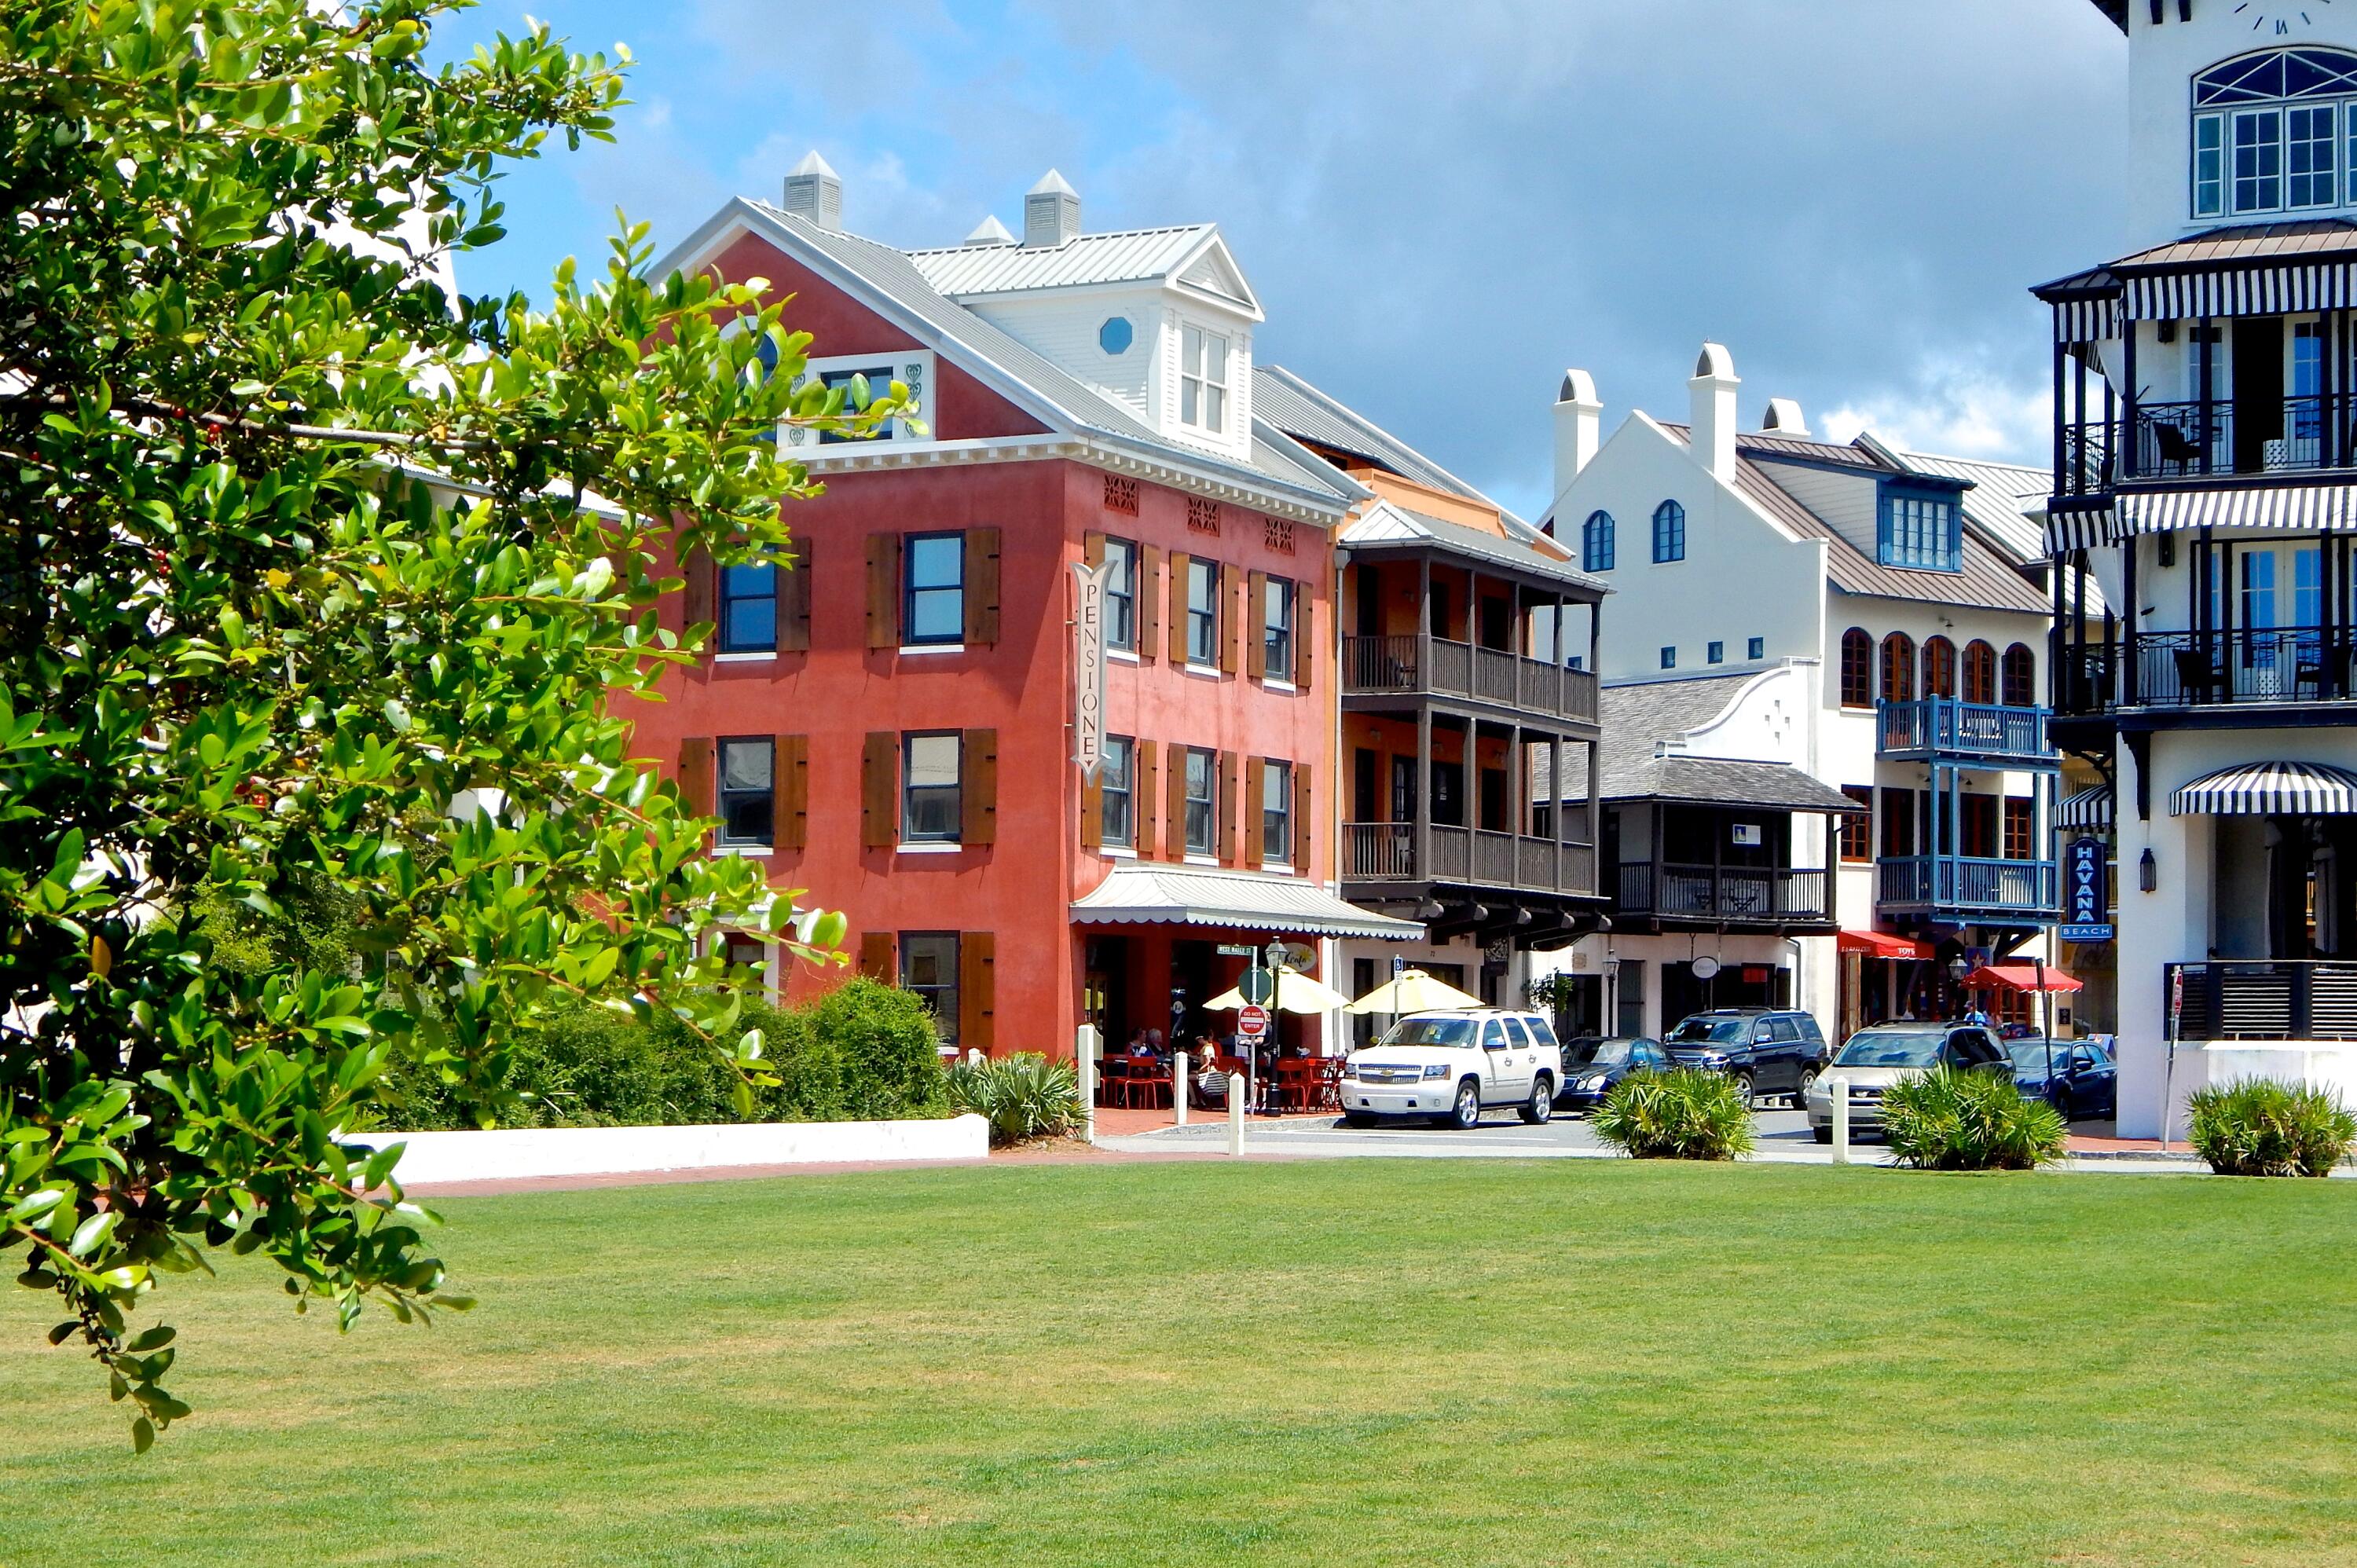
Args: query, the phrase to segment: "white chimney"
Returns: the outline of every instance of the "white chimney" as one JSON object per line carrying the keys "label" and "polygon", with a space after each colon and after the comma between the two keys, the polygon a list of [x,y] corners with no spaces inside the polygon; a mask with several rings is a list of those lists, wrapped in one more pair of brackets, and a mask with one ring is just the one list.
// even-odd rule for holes
{"label": "white chimney", "polygon": [[1572,479],[1587,467],[1598,450],[1601,406],[1592,377],[1585,371],[1575,369],[1565,371],[1555,409],[1555,494],[1559,498],[1569,487]]}
{"label": "white chimney", "polygon": [[1720,481],[1731,483],[1736,479],[1737,403],[1740,383],[1734,372],[1730,354],[1722,345],[1707,342],[1702,347],[1694,378],[1690,381],[1692,446],[1695,455]]}
{"label": "white chimney", "polygon": [[1028,248],[1053,248],[1077,238],[1080,232],[1080,197],[1071,185],[1052,168],[1025,195],[1023,245]]}
{"label": "white chimney", "polygon": [[1802,407],[1796,400],[1779,397],[1770,399],[1762,426],[1762,431],[1799,438],[1808,438],[1810,434]]}
{"label": "white chimney", "polygon": [[961,242],[963,247],[990,247],[1016,245],[1016,237],[995,215],[988,215]]}
{"label": "white chimney", "polygon": [[840,177],[814,149],[791,169],[783,181],[782,209],[805,219],[823,229],[840,231],[842,225],[842,189]]}

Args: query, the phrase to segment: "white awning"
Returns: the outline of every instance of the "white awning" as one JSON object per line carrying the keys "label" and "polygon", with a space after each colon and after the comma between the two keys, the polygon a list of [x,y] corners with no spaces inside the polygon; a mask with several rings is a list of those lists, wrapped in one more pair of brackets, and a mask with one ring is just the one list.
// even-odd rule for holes
{"label": "white awning", "polygon": [[1276,934],[1417,940],[1426,936],[1423,925],[1358,908],[1308,881],[1297,877],[1140,862],[1116,865],[1103,883],[1070,906],[1072,921],[1085,925],[1161,923],[1224,928]]}
{"label": "white awning", "polygon": [[2065,829],[2086,830],[2107,830],[2113,825],[2113,789],[2107,785],[2097,785],[2075,792],[2059,802],[2056,814],[2057,826]]}
{"label": "white awning", "polygon": [[2272,761],[2238,766],[2208,774],[2172,793],[2171,814],[2262,815],[2316,815],[2357,814],[2357,772],[2330,765],[2305,762]]}
{"label": "white awning", "polygon": [[2113,504],[2079,510],[2053,508],[2047,517],[2046,544],[2050,553],[2115,544],[2131,536],[2199,528],[2316,532],[2357,532],[2357,486],[2273,484],[2119,494]]}

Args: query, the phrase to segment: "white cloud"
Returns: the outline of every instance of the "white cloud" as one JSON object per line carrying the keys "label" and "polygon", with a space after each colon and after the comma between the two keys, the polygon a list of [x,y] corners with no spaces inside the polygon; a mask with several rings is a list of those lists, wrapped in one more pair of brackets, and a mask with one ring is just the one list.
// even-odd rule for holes
{"label": "white cloud", "polygon": [[1816,433],[1830,440],[1847,442],[1866,429],[1901,449],[1949,456],[2036,463],[2044,461],[2050,448],[2051,389],[2041,385],[2007,380],[1984,366],[1941,361],[1927,364],[1911,387],[1894,390],[1838,406],[1824,415]]}

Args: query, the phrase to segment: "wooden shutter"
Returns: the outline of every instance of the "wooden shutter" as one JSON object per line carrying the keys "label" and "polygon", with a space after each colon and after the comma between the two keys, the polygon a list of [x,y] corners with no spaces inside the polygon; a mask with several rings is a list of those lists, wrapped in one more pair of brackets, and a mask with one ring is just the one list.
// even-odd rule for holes
{"label": "wooden shutter", "polygon": [[708,817],[715,813],[714,777],[714,741],[707,736],[682,740],[677,772],[677,781],[684,810],[692,815]]}
{"label": "wooden shutter", "polygon": [[1098,531],[1089,531],[1084,533],[1084,564],[1092,568],[1103,565],[1105,557],[1106,544],[1106,534]]}
{"label": "wooden shutter", "polygon": [[1307,693],[1311,690],[1316,644],[1313,611],[1306,583],[1296,582],[1294,587],[1295,631],[1294,641],[1295,683],[1301,692]]}
{"label": "wooden shutter", "polygon": [[1266,764],[1264,759],[1254,757],[1246,759],[1244,765],[1243,865],[1256,870],[1264,864],[1264,835],[1259,827],[1261,802],[1265,800]]}
{"label": "wooden shutter", "polygon": [[862,763],[861,800],[863,845],[868,849],[891,848],[899,843],[899,828],[898,770],[899,738],[896,732],[868,732],[866,737]]}
{"label": "wooden shutter", "polygon": [[1222,865],[1233,865],[1235,861],[1235,813],[1236,753],[1222,751],[1218,754],[1214,779],[1215,846],[1218,858]]}
{"label": "wooden shutter", "polygon": [[1083,778],[1080,793],[1080,843],[1082,849],[1094,850],[1103,846],[1103,800],[1102,767],[1097,773]]}
{"label": "wooden shutter", "polygon": [[1134,828],[1133,848],[1139,857],[1148,857],[1157,854],[1156,822],[1158,805],[1157,744],[1147,739],[1135,742],[1135,763],[1132,789]]}
{"label": "wooden shutter", "polygon": [[881,532],[869,534],[867,544],[867,648],[872,649],[897,649],[900,644],[899,611],[901,568],[901,539],[898,533]]}
{"label": "wooden shutter", "polygon": [[1312,777],[1309,764],[1297,762],[1293,765],[1292,853],[1291,863],[1296,872],[1307,875],[1313,874],[1314,831]]}
{"label": "wooden shutter", "polygon": [[1168,649],[1169,660],[1175,668],[1187,662],[1187,584],[1189,575],[1190,558],[1183,553],[1172,552],[1168,558]]}
{"label": "wooden shutter", "polygon": [[1168,748],[1168,774],[1166,791],[1166,816],[1164,859],[1181,862],[1187,854],[1186,814],[1186,776],[1188,769],[1189,748],[1175,744]]}
{"label": "wooden shutter", "polygon": [[1154,661],[1159,650],[1162,601],[1157,587],[1157,575],[1162,567],[1163,553],[1157,546],[1145,545],[1140,550],[1135,596],[1136,621],[1135,652],[1142,661]]}
{"label": "wooden shutter", "polygon": [[996,733],[995,728],[966,729],[962,733],[960,768],[961,842],[967,846],[994,844],[996,816]]}
{"label": "wooden shutter", "polygon": [[683,579],[683,628],[715,622],[716,618],[716,567],[708,551],[699,547],[688,553],[681,564]]}
{"label": "wooden shutter", "polygon": [[995,1046],[995,934],[990,932],[962,932],[959,939],[959,1047],[993,1053]]}
{"label": "wooden shutter", "polygon": [[897,985],[899,981],[896,934],[888,931],[869,931],[863,933],[859,946],[858,972],[862,976],[888,985]]}
{"label": "wooden shutter", "polygon": [[1000,627],[1000,563],[1001,532],[996,526],[967,529],[963,536],[963,641],[970,646],[992,647],[998,640]]}
{"label": "wooden shutter", "polygon": [[813,596],[813,542],[806,533],[796,537],[791,560],[780,562],[778,571],[778,645],[780,651],[807,651],[811,646],[811,620]]}
{"label": "wooden shutter", "polygon": [[808,736],[801,735],[780,735],[774,737],[775,750],[773,761],[774,847],[800,850],[807,846],[808,787],[807,780]]}
{"label": "wooden shutter", "polygon": [[1215,613],[1214,643],[1218,652],[1218,667],[1222,673],[1234,674],[1238,668],[1237,649],[1241,635],[1241,627],[1247,618],[1236,613],[1232,599],[1243,590],[1242,575],[1215,568],[1217,575],[1212,598]]}
{"label": "wooden shutter", "polygon": [[1244,621],[1245,657],[1246,671],[1252,679],[1265,679],[1266,673],[1266,637],[1253,635],[1254,623],[1258,616],[1265,613],[1268,578],[1265,574],[1255,571],[1247,574]]}

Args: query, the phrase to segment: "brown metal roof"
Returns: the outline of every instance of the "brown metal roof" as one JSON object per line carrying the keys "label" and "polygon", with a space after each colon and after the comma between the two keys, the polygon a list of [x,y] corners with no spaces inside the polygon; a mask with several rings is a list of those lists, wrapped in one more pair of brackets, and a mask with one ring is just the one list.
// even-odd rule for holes
{"label": "brown metal roof", "polygon": [[1887,567],[1864,553],[1776,483],[1764,464],[1739,456],[1737,489],[1801,537],[1827,541],[1827,575],[1838,590],[1860,596],[1965,606],[2044,615],[2051,608],[2042,594],[1966,529],[1964,540],[1962,572],[1954,574]]}
{"label": "brown metal roof", "polygon": [[2357,222],[2341,219],[2316,219],[2221,228],[2144,251],[2112,263],[2107,270],[2162,270],[2268,260],[2309,259],[2343,252],[2357,253]]}

